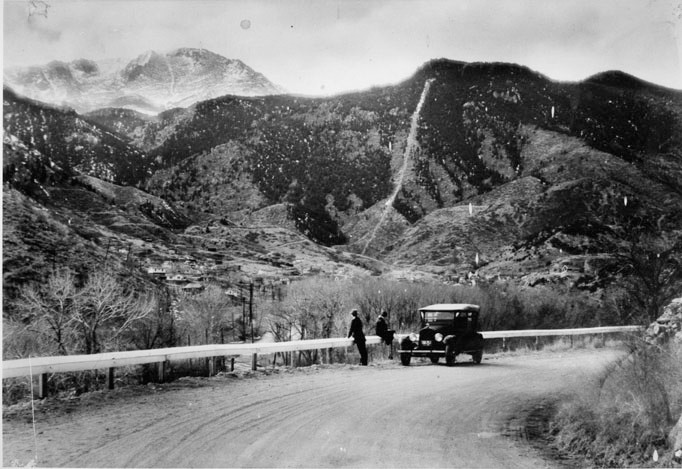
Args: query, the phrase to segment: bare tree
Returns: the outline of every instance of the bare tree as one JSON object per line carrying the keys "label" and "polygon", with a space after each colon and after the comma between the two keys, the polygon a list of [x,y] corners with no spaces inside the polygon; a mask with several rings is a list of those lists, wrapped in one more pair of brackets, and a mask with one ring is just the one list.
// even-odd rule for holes
{"label": "bare tree", "polygon": [[322,282],[318,280],[311,285],[312,293],[312,299],[314,307],[318,312],[320,319],[321,330],[319,332],[320,338],[330,338],[336,335],[344,335],[346,331],[341,331],[340,326],[343,316],[349,308],[348,294],[349,286],[347,282]]}
{"label": "bare tree", "polygon": [[438,286],[416,285],[402,282],[379,279],[369,279],[354,287],[353,301],[363,315],[368,324],[373,324],[382,311],[386,311],[392,327],[400,329],[404,327],[410,328],[416,321],[416,314],[418,307],[440,302],[445,302],[451,290]]}
{"label": "bare tree", "polygon": [[[270,330],[278,341],[305,339],[328,338],[344,334],[342,314],[347,307],[348,289],[348,284],[344,282],[332,282],[328,280],[312,279],[307,279],[291,285],[287,288],[285,297],[280,302],[262,306],[263,312],[267,314],[267,320]],[[318,351],[303,351],[299,353],[310,363],[315,362],[318,357]]]}
{"label": "bare tree", "polygon": [[44,285],[28,285],[20,291],[16,304],[17,309],[21,312],[24,322],[31,324],[31,329],[45,335],[54,343],[57,353],[64,355],[68,354],[73,343],[71,323],[81,295],[75,285],[75,277],[72,271],[68,269],[53,270]]}
{"label": "bare tree", "polygon": [[[31,330],[31,326],[10,318],[3,318],[2,333],[2,354],[5,359],[15,359],[41,355],[46,352],[44,338],[41,334],[36,334],[35,331]],[[52,354],[52,347],[46,353]]]}
{"label": "bare tree", "polygon": [[676,232],[661,232],[657,234],[643,233],[636,233],[632,235],[631,240],[619,256],[619,260],[623,263],[622,270],[625,275],[624,285],[633,307],[637,309],[639,314],[630,314],[633,319],[648,323],[653,322],[661,313],[663,307],[682,291],[682,233]]}
{"label": "bare tree", "polygon": [[232,325],[228,318],[228,310],[231,306],[231,302],[228,297],[221,288],[215,285],[210,285],[202,292],[186,296],[180,300],[178,308],[182,313],[182,317],[188,328],[194,336],[196,343],[204,342],[211,343],[218,342],[222,331],[227,330],[232,330]]}
{"label": "bare tree", "polygon": [[150,349],[158,347],[171,347],[176,346],[176,342],[178,338],[176,320],[176,312],[173,306],[173,300],[168,286],[159,286],[157,289],[157,303],[153,313],[147,316],[134,327],[134,334],[132,339],[139,348],[144,349]]}
{"label": "bare tree", "polygon": [[48,337],[59,354],[83,352],[88,354],[101,352],[104,347],[110,347],[116,343],[124,332],[128,331],[136,322],[150,314],[156,308],[157,298],[152,294],[139,294],[123,286],[116,278],[112,272],[98,271],[90,274],[83,286],[79,287],[75,274],[70,269],[59,269],[53,271],[44,283],[27,286],[21,290],[16,303],[17,310],[33,332]]}
{"label": "bare tree", "polygon": [[289,312],[289,316],[292,320],[292,326],[297,332],[298,337],[302,340],[316,337],[318,318],[315,312],[311,296],[312,292],[307,284],[295,284],[289,293],[287,300],[287,308]]}
{"label": "bare tree", "polygon": [[78,303],[73,310],[71,318],[80,333],[85,353],[89,354],[101,352],[103,345],[110,344],[139,320],[143,319],[155,309],[156,297],[152,294],[137,295],[135,292],[126,290],[117,280],[111,272],[97,271],[90,275],[79,293]]}

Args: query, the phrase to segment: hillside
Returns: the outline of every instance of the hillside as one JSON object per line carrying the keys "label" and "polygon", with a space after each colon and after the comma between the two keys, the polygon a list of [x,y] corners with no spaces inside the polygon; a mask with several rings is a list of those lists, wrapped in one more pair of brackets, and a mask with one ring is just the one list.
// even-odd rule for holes
{"label": "hillside", "polygon": [[37,151],[54,162],[67,172],[72,170],[91,175],[120,184],[135,184],[149,175],[149,164],[143,152],[128,143],[126,138],[113,130],[84,118],[72,110],[53,107],[20,96],[6,86],[3,90],[3,128],[6,134],[13,135],[31,149]]}
{"label": "hillside", "polygon": [[374,260],[318,246],[297,232],[292,222],[287,224],[287,211],[274,206],[252,213],[240,224],[208,216],[198,225],[195,213],[183,211],[167,201],[130,186],[120,186],[80,172],[72,168],[66,170],[49,157],[29,147],[13,135],[5,133],[3,148],[3,312],[11,317],[13,313],[12,300],[21,286],[27,283],[44,280],[52,270],[68,267],[80,275],[104,267],[126,272],[128,277],[153,287],[153,279],[147,275],[148,268],[166,265],[169,273],[190,274],[228,287],[246,278],[268,285],[293,277],[317,275],[352,277],[365,276],[380,270]]}
{"label": "hillside", "polygon": [[[580,83],[556,83],[526,68],[505,64],[466,64],[441,60],[427,64],[402,85],[324,99],[277,97],[251,99],[228,97],[205,102],[193,108],[160,146],[150,152],[165,170],[149,179],[148,190],[192,207],[211,207],[209,200],[231,200],[236,186],[244,199],[241,207],[255,209],[274,203],[289,203],[298,228],[319,243],[342,244],[357,252],[368,253],[393,263],[452,267],[457,275],[477,267],[470,263],[476,254],[466,244],[476,243],[486,264],[498,259],[508,265],[521,245],[540,243],[541,233],[551,232],[553,237],[586,238],[566,250],[607,254],[614,249],[634,209],[649,217],[667,216],[673,230],[679,228],[680,192],[681,94],[615,72],[602,74]],[[492,239],[467,241],[460,223],[468,226],[475,221],[457,216],[470,203],[479,206],[478,212],[496,211],[479,229]],[[210,158],[233,162],[238,173],[205,170]],[[414,130],[410,121],[427,80],[433,80]],[[543,262],[542,270],[564,269],[563,255]],[[406,155],[407,140],[412,129],[419,144]],[[400,187],[387,212],[385,205],[400,178]],[[629,210],[618,210],[617,201],[629,196]],[[609,224],[613,239],[604,244],[603,228]],[[229,218],[231,209],[222,206],[218,211]],[[530,272],[525,268],[515,268],[515,276]],[[231,152],[220,150],[229,143]]]}
{"label": "hillside", "polygon": [[[618,72],[606,72],[579,83],[558,83],[517,64],[469,64],[438,59],[428,63],[402,84],[326,98],[307,98],[283,95],[255,97],[224,96],[149,117],[123,110],[103,109],[82,117],[72,112],[45,108],[10,94],[6,130],[24,129],[16,136],[29,147],[55,159],[62,166],[117,183],[133,183],[174,207],[192,221],[171,227],[175,252],[202,252],[257,276],[299,275],[303,272],[345,276],[375,274],[456,281],[468,278],[507,279],[526,285],[554,283],[595,292],[615,280],[617,257],[627,247],[633,232],[680,237],[682,219],[682,92],[655,86]],[[117,152],[109,174],[98,174],[73,158],[76,153],[36,143],[47,128],[69,128],[82,121],[117,139],[130,154]],[[15,124],[19,116],[59,116],[39,123],[42,127]],[[163,218],[149,218],[165,231]],[[161,251],[162,235],[153,249]]]}

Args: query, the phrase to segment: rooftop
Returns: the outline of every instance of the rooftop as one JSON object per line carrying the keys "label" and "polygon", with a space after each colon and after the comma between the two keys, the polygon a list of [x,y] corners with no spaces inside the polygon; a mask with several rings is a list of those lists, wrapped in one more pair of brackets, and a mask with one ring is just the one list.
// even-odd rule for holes
{"label": "rooftop", "polygon": [[480,309],[479,305],[469,304],[461,304],[436,304],[423,307],[418,309],[420,311],[479,311]]}

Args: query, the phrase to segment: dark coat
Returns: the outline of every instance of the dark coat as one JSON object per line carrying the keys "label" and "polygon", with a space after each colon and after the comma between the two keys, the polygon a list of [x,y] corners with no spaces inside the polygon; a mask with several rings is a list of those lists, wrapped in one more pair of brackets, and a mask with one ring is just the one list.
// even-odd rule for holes
{"label": "dark coat", "polygon": [[388,331],[388,325],[385,318],[383,316],[379,316],[379,317],[376,322],[375,331],[376,335],[384,339]]}
{"label": "dark coat", "polygon": [[366,340],[363,330],[363,326],[362,322],[359,317],[355,316],[352,320],[350,326],[348,337],[353,337],[356,343],[362,342],[363,344]]}

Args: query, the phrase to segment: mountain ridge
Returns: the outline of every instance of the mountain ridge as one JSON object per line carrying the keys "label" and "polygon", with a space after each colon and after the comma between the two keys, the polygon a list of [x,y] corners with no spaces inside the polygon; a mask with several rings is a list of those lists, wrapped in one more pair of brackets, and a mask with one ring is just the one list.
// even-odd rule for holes
{"label": "mountain ridge", "polygon": [[[219,254],[255,275],[300,275],[304,272],[324,272],[328,275],[393,275],[456,282],[472,277],[488,281],[504,279],[526,285],[549,285],[597,294],[617,279],[619,257],[628,246],[630,231],[643,230],[649,235],[682,233],[682,92],[644,85],[619,87],[620,77],[571,83],[556,82],[517,64],[470,64],[440,59],[426,64],[400,84],[325,98],[278,95],[255,97],[221,96],[151,117],[114,109],[100,110],[84,116],[144,155],[145,172],[136,184],[190,220],[188,227],[146,235],[154,251],[166,252],[168,240],[206,260]],[[60,121],[40,118],[48,112],[36,105],[11,108],[20,98],[7,94],[10,112],[5,114],[5,124],[31,147]],[[35,114],[30,127],[22,127],[21,113]],[[418,105],[427,80],[433,80],[422,107]],[[62,125],[81,116],[64,112]],[[407,154],[409,137],[415,139],[413,153]],[[105,177],[86,171],[83,175]]]}
{"label": "mountain ridge", "polygon": [[139,111],[148,114],[154,114],[176,107],[186,107],[196,102],[227,94],[252,96],[283,93],[283,89],[272,83],[262,74],[254,70],[238,59],[229,59],[204,49],[181,48],[165,53],[148,51],[128,61],[121,59],[94,60],[82,58],[69,62],[53,61],[41,66],[17,67],[5,70],[4,81],[19,94],[45,102],[71,107],[82,113],[108,107],[122,107]]}

